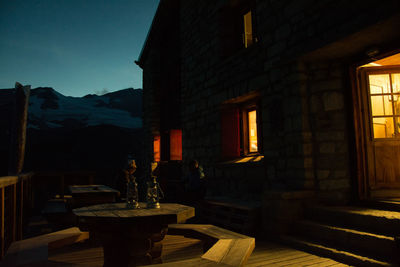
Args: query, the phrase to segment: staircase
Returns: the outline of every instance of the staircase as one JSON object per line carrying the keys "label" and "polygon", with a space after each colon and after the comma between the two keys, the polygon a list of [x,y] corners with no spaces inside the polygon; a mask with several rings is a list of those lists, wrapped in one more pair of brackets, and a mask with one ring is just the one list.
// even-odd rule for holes
{"label": "staircase", "polygon": [[319,206],[310,208],[306,210],[304,219],[295,223],[290,234],[282,237],[282,241],[287,244],[312,253],[331,258],[350,265],[359,266],[399,266],[400,260],[400,250],[398,238],[400,237],[400,203],[386,203],[383,201],[371,201],[362,206],[330,207],[325,207]]}

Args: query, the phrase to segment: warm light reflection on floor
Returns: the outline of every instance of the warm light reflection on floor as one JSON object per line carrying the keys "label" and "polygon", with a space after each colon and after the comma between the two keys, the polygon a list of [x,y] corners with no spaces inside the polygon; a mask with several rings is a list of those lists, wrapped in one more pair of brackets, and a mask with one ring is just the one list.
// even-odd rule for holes
{"label": "warm light reflection on floor", "polygon": [[242,163],[253,162],[257,162],[261,161],[264,157],[265,156],[259,155],[255,156],[251,156],[245,157],[228,162],[226,163]]}

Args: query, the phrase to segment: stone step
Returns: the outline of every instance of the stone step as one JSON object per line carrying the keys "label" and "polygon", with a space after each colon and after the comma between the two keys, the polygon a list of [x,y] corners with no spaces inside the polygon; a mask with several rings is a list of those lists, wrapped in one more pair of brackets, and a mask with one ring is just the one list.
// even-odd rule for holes
{"label": "stone step", "polygon": [[381,210],[362,207],[349,206],[337,207],[329,207],[315,206],[306,210],[305,215],[306,219],[319,222],[346,228],[349,228],[381,235],[396,237],[400,236],[400,212]]}
{"label": "stone step", "polygon": [[285,244],[307,252],[321,256],[331,258],[335,260],[349,265],[358,266],[374,267],[389,266],[396,266],[398,265],[385,261],[381,261],[377,260],[367,257],[358,255],[353,253],[312,242],[303,239],[285,235],[280,237],[281,242]]}
{"label": "stone step", "polygon": [[334,247],[341,248],[347,251],[362,255],[384,260],[393,258],[394,262],[400,251],[396,246],[395,239],[392,237],[374,234],[351,229],[327,225],[305,220],[296,222],[295,227],[295,234],[307,240],[311,240],[322,244],[326,244]]}
{"label": "stone step", "polygon": [[379,200],[380,199],[377,199],[373,200],[363,200],[360,204],[362,205],[360,206],[367,207],[382,210],[391,211],[400,212],[400,201],[398,200],[385,199]]}

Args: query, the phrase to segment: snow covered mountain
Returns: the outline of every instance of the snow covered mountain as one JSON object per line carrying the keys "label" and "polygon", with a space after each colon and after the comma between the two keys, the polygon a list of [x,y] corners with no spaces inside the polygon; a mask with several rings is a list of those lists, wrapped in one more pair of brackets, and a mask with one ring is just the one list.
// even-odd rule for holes
{"label": "snow covered mountain", "polygon": [[142,127],[141,111],[142,109],[142,90],[130,88],[117,91],[100,96],[96,95],[89,95],[82,97],[72,97],[63,95],[52,88],[46,87],[40,87],[31,90],[29,101],[28,116],[28,128],[39,129],[60,128],[64,127],[69,128],[81,128],[89,126],[104,125],[112,125],[120,127],[133,129]]}

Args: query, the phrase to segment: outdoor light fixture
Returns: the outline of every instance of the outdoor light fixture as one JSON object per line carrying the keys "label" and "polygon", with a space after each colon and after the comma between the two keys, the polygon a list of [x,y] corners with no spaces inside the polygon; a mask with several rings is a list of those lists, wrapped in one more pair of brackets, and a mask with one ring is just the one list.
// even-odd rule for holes
{"label": "outdoor light fixture", "polygon": [[370,48],[365,52],[368,57],[372,59],[376,60],[375,57],[375,56],[379,54],[380,52],[379,48],[375,47],[372,47]]}

